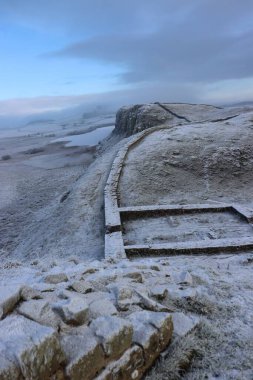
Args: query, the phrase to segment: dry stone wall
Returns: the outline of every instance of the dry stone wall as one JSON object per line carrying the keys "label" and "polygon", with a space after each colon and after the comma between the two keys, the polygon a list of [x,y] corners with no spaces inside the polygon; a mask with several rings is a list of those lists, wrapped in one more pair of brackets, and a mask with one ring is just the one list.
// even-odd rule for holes
{"label": "dry stone wall", "polygon": [[[183,336],[195,327],[197,319],[174,311],[167,303],[171,284],[171,269],[166,259],[155,264],[133,263],[128,260],[106,260],[88,264],[69,262],[64,271],[64,266],[56,266],[42,273],[40,268],[34,269],[33,278],[29,283],[22,283],[11,286],[6,283],[1,285],[0,292],[0,376],[0,380],[43,379],[60,380],[64,379],[85,380],[140,379],[164,350],[168,348],[175,335]],[[191,274],[180,273],[173,279],[179,297],[184,296],[181,289],[191,287]]]}

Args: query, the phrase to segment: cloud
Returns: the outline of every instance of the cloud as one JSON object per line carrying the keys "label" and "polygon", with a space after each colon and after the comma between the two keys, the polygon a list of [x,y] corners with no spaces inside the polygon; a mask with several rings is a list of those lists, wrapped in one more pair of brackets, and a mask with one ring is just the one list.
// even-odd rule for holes
{"label": "cloud", "polygon": [[[109,92],[100,95],[73,97],[40,97],[19,102],[14,101],[4,104],[0,103],[0,114],[14,108],[18,113],[37,112],[70,106],[76,102],[103,101],[109,99],[116,104],[120,98],[122,103],[160,100],[173,101],[200,101],[208,98],[208,92],[214,101],[216,97],[222,102],[220,93],[228,97],[229,91],[240,87],[241,94],[250,94],[245,89],[253,76],[253,50],[251,46],[253,38],[253,27],[252,23],[253,5],[252,0],[137,0],[120,1],[116,0],[95,0],[91,1],[81,0],[46,0],[37,2],[33,0],[9,0],[0,2],[0,21],[10,21],[16,25],[25,25],[59,41],[54,51],[45,51],[42,59],[53,60],[62,67],[71,59],[83,62],[83,73],[91,63],[99,63],[98,67],[114,64],[120,74],[110,75],[112,83],[117,75],[117,84],[119,89],[125,87],[125,91]],[[236,81],[242,81],[242,86],[234,85]],[[226,91],[222,92],[221,85],[226,86]],[[63,78],[64,83],[69,81]]]}
{"label": "cloud", "polygon": [[[148,82],[165,82],[169,83],[194,82],[209,83],[220,80],[244,78],[253,76],[253,51],[252,47],[253,29],[248,19],[253,10],[253,3],[248,1],[239,2],[231,0],[230,1],[204,0],[190,2],[195,6],[187,7],[184,2],[171,13],[170,9],[171,1],[167,1],[166,18],[164,15],[161,23],[153,17],[157,23],[144,31],[129,31],[122,33],[101,34],[66,46],[58,51],[50,53],[47,57],[76,58],[86,60],[93,60],[105,63],[112,63],[120,65],[125,70],[120,78],[125,83]],[[156,5],[159,9],[159,0]],[[161,2],[165,9],[165,3]]]}

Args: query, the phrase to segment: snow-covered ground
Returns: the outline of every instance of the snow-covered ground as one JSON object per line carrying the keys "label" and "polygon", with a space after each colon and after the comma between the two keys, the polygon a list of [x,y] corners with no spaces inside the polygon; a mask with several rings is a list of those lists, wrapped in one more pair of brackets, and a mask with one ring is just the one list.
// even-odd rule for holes
{"label": "snow-covered ground", "polygon": [[[121,279],[124,268],[131,266],[143,276],[144,282],[139,285],[153,300],[160,297],[161,289],[167,288],[166,296],[158,300],[163,306],[200,318],[201,323],[183,339],[174,342],[167,356],[147,375],[147,379],[173,379],[184,378],[190,380],[210,379],[253,380],[252,352],[253,348],[253,284],[252,280],[253,252],[240,252],[232,254],[188,256],[137,259],[133,262],[112,260],[93,264],[88,263],[95,259],[103,260],[104,251],[104,225],[103,190],[115,155],[127,140],[114,135],[95,150],[82,151],[78,148],[64,148],[60,145],[49,144],[53,136],[43,136],[43,145],[39,136],[25,136],[0,140],[4,154],[10,154],[12,159],[0,161],[1,196],[1,250],[0,285],[33,285],[39,288],[45,276],[52,272],[64,272],[72,281],[81,269],[93,265],[101,268],[101,280],[105,275],[110,284]],[[120,183],[120,194],[122,205],[177,204],[224,202],[244,204],[247,208],[252,209],[252,167],[253,112],[249,109],[235,109],[239,116],[226,121],[198,123],[207,115],[206,105],[196,111],[194,122],[175,126],[176,122],[168,123],[168,130],[156,132],[146,138],[130,152],[126,161]],[[192,365],[186,374],[178,366],[181,356],[192,358]],[[219,119],[233,111],[212,110],[212,117]],[[55,167],[48,168],[50,157],[55,161],[55,153],[62,157],[62,167],[56,159]],[[172,109],[186,117],[187,107],[177,105]],[[91,274],[89,280],[97,281],[99,292],[100,274]],[[177,277],[186,272],[187,281],[180,285]],[[32,154],[24,151],[42,147],[45,151]],[[83,157],[83,161],[76,163],[76,157]],[[155,284],[160,291],[154,295]],[[145,220],[140,229],[146,229]],[[195,110],[191,108],[191,120]],[[159,228],[156,223],[150,229]],[[66,166],[66,156],[70,160]]]}

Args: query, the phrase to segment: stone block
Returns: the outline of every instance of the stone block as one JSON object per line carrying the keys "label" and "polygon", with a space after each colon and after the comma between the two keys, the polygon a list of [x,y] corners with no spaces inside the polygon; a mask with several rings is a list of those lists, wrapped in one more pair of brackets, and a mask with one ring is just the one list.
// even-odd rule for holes
{"label": "stone block", "polygon": [[42,298],[42,295],[40,291],[33,288],[29,286],[23,286],[21,290],[21,296],[22,300],[27,301],[33,299],[38,299]]}
{"label": "stone block", "polygon": [[107,316],[105,317],[100,317],[91,322],[90,327],[94,333],[99,339],[107,356],[111,359],[116,359],[127,349],[131,346],[133,333],[133,328],[131,324],[127,321],[121,318],[114,316]]}
{"label": "stone block", "polygon": [[138,380],[143,376],[144,361],[143,350],[138,346],[135,345],[129,349],[124,353],[120,359],[109,364],[105,370],[97,377],[96,376],[95,380]]}
{"label": "stone block", "polygon": [[21,297],[21,286],[19,285],[13,285],[9,286],[1,286],[0,289],[0,319],[2,319],[5,315],[13,310],[18,302],[20,301]]}
{"label": "stone block", "polygon": [[133,326],[133,342],[139,345],[143,348],[144,352],[145,362],[145,367],[150,367],[158,356],[160,352],[160,348],[159,341],[160,341],[159,330],[153,326],[149,323],[142,322],[138,313],[134,313],[129,316],[130,321]]}
{"label": "stone block", "polygon": [[86,281],[85,281],[79,280],[81,281],[76,281],[71,284],[71,288],[75,290],[76,292],[84,294],[92,292],[93,288],[92,284]]}
{"label": "stone block", "polygon": [[171,314],[173,322],[174,329],[174,333],[179,336],[181,337],[186,335],[192,330],[196,327],[199,322],[199,318],[195,316],[188,316],[181,312],[176,312],[172,314]]}
{"label": "stone block", "polygon": [[49,327],[42,326],[37,323],[20,316],[9,316],[0,322],[0,343],[8,347],[8,352],[15,358],[19,365],[23,376],[26,380],[33,379],[43,380],[55,373],[64,359],[64,355],[62,351],[55,330]]}
{"label": "stone block", "polygon": [[68,280],[68,278],[66,274],[64,273],[51,273],[53,274],[49,274],[43,278],[46,283],[53,284],[57,284],[63,282],[67,282]]}
{"label": "stone block", "polygon": [[117,310],[114,305],[113,303],[108,300],[104,299],[99,299],[89,304],[89,312],[90,318],[94,319],[99,317],[102,316],[117,315]]}
{"label": "stone block", "polygon": [[44,300],[32,300],[24,302],[18,307],[18,312],[22,315],[39,323],[46,326],[50,326],[56,329],[60,326],[62,322],[59,316],[53,312],[53,311],[48,301]]}
{"label": "stone block", "polygon": [[0,342],[0,379],[3,380],[20,380],[21,378],[21,372],[19,367],[15,359],[16,358],[11,357],[11,355],[8,351],[8,349],[5,345]]}
{"label": "stone block", "polygon": [[132,314],[131,313],[131,318],[135,318],[135,320],[138,320],[143,323],[149,324],[154,327],[159,331],[159,347],[160,351],[164,350],[169,343],[171,339],[173,331],[173,324],[171,315],[169,313],[161,312],[144,311],[140,311]]}
{"label": "stone block", "polygon": [[93,379],[100,370],[105,366],[105,358],[103,350],[101,346],[98,342],[93,333],[88,327],[85,327],[80,333],[79,335],[66,335],[61,339],[61,343],[62,347],[67,359],[66,373],[68,377],[72,380],[89,380]]}
{"label": "stone block", "polygon": [[84,300],[80,297],[70,297],[72,298],[65,299],[60,301],[52,306],[53,311],[55,311],[62,319],[66,324],[81,325],[89,322],[89,309],[88,305],[85,300]]}

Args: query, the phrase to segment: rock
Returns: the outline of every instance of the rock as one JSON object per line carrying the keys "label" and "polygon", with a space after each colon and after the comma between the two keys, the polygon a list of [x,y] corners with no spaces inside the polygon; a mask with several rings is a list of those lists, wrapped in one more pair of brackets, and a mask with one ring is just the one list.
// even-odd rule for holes
{"label": "rock", "polygon": [[88,323],[89,319],[89,311],[88,304],[80,297],[72,297],[67,299],[63,300],[58,303],[54,304],[52,308],[56,313],[60,315],[60,316],[66,324],[81,325],[85,323]]}
{"label": "rock", "polygon": [[135,295],[132,289],[126,285],[121,283],[114,283],[116,284],[111,284],[107,287],[115,297],[117,306],[120,311],[126,311],[134,304],[138,304],[139,300]]}
{"label": "rock", "polygon": [[171,287],[167,287],[168,291],[168,299],[176,300],[177,299],[193,299],[196,297],[197,293],[196,289],[192,288],[186,288],[188,289],[181,288],[177,286],[169,286]]}
{"label": "rock", "polygon": [[117,300],[123,300],[131,298],[133,295],[133,290],[125,285],[126,284],[114,283],[116,284],[111,284],[108,286],[106,287],[112,292],[113,292]]}
{"label": "rock", "polygon": [[140,299],[140,304],[143,309],[160,312],[165,311],[173,311],[167,307],[156,302],[151,299],[142,293],[138,292],[136,292]]}
{"label": "rock", "polygon": [[120,359],[109,364],[105,370],[97,377],[96,376],[95,380],[137,380],[141,378],[143,374],[144,359],[143,354],[143,349],[135,345],[129,349],[124,353]]}
{"label": "rock", "polygon": [[169,121],[173,120],[172,115],[162,109],[162,108],[155,104],[145,104],[141,105],[137,105],[125,107],[120,108],[116,115],[116,119],[115,128],[113,134],[120,135],[127,137],[144,130],[155,126],[163,124],[165,121]]}
{"label": "rock", "polygon": [[113,303],[105,299],[98,299],[100,300],[93,301],[93,302],[89,304],[89,311],[90,317],[94,319],[101,316],[116,315],[117,315],[117,310],[113,304]]}
{"label": "rock", "polygon": [[128,278],[134,280],[136,282],[143,283],[143,279],[141,273],[136,271],[129,271],[128,273],[123,275],[123,278]]}
{"label": "rock", "polygon": [[168,295],[168,290],[166,286],[162,285],[156,285],[150,289],[150,295],[154,297],[159,300],[161,300],[165,299]]}
{"label": "rock", "polygon": [[41,292],[29,286],[23,286],[21,290],[21,298],[25,301],[27,301],[33,299],[38,299],[42,298]]}
{"label": "rock", "polygon": [[19,380],[21,377],[21,371],[14,358],[11,358],[10,352],[8,352],[8,348],[3,344],[0,341],[0,379],[3,380]]}
{"label": "rock", "polygon": [[25,379],[35,379],[42,380],[46,379],[51,375],[55,373],[65,358],[60,346],[54,329],[48,327],[42,326],[37,323],[20,316],[9,316],[0,322],[0,343],[8,348],[9,355],[12,355],[13,361],[16,360],[20,366],[22,374]]}
{"label": "rock", "polygon": [[158,265],[151,265],[150,268],[151,270],[156,271],[160,271],[160,269]]}
{"label": "rock", "polygon": [[190,273],[186,271],[187,272],[184,272],[180,273],[179,278],[177,283],[179,284],[190,285],[190,287],[193,283],[193,279]]}
{"label": "rock", "polygon": [[129,318],[133,327],[133,342],[141,346],[145,352],[144,357],[145,355],[145,367],[149,367],[155,360],[158,356],[160,352],[159,347],[159,333],[158,329],[153,326],[148,322],[148,324],[140,320],[140,314],[132,313]]}
{"label": "rock", "polygon": [[108,356],[112,359],[117,359],[125,350],[129,348],[132,342],[133,328],[131,324],[127,321],[121,318],[114,316],[108,316],[104,317],[100,317],[91,322],[90,327],[94,333],[99,339],[107,356]]}
{"label": "rock", "polygon": [[144,311],[140,311],[132,314],[131,314],[130,318],[132,319],[133,318],[144,324],[149,324],[154,327],[159,331],[159,348],[161,352],[168,345],[170,341],[172,336],[173,328],[172,318],[170,314],[169,313],[159,312]]}
{"label": "rock", "polygon": [[21,297],[21,286],[19,285],[15,285],[11,286],[1,286],[0,289],[0,319],[2,319],[5,315],[13,310],[18,302],[20,301]]}
{"label": "rock", "polygon": [[50,326],[56,329],[62,324],[61,320],[53,311],[48,301],[46,300],[31,300],[23,303],[19,306],[18,311],[22,315],[39,323],[46,326]]}
{"label": "rock", "polygon": [[196,327],[199,322],[199,318],[195,316],[188,316],[181,312],[178,312],[171,314],[173,322],[174,329],[174,333],[179,336],[184,336],[187,334]]}
{"label": "rock", "polygon": [[67,359],[67,363],[66,372],[67,376],[72,380],[88,380],[93,379],[96,374],[104,367],[105,363],[105,359],[103,350],[101,346],[98,342],[91,330],[86,326],[79,335],[66,335],[61,339],[61,343],[62,347]]}
{"label": "rock", "polygon": [[36,283],[34,284],[33,285],[33,289],[34,289],[42,293],[48,293],[53,292],[56,288],[56,286],[52,284],[42,283]]}
{"label": "rock", "polygon": [[68,280],[68,278],[66,274],[64,273],[53,273],[44,277],[44,281],[47,283],[53,284],[57,284],[63,282],[67,282]]}
{"label": "rock", "polygon": [[81,281],[76,281],[71,284],[71,288],[73,289],[77,292],[84,294],[91,292],[92,292],[93,288],[92,284],[86,281],[79,280]]}

